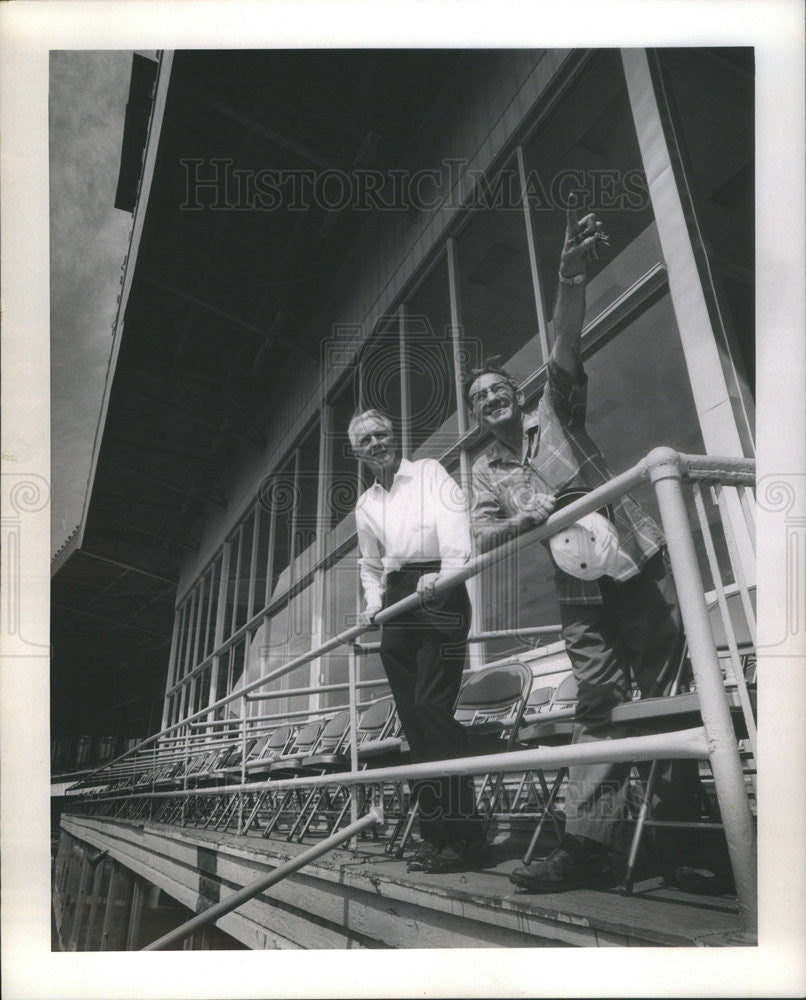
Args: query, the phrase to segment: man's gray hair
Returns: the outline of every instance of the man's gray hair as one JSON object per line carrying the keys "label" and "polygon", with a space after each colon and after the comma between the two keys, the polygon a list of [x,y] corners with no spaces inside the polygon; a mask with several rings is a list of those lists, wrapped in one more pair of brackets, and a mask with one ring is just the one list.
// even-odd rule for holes
{"label": "man's gray hair", "polygon": [[356,444],[356,440],[354,432],[355,425],[360,421],[370,418],[372,418],[384,424],[393,435],[394,433],[394,426],[389,416],[381,411],[376,409],[368,409],[357,413],[350,420],[347,431],[351,446],[355,448]]}

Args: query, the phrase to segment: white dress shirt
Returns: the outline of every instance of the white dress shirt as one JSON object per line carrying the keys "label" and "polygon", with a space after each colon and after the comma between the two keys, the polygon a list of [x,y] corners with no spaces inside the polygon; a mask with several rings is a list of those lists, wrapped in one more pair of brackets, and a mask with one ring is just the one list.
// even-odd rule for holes
{"label": "white dress shirt", "polygon": [[441,576],[459,568],[467,562],[471,553],[469,522],[462,490],[437,460],[426,459],[413,462],[403,459],[388,491],[377,481],[359,497],[356,508],[356,521],[360,554],[359,568],[367,606],[382,605],[387,575],[410,562],[441,561]]}

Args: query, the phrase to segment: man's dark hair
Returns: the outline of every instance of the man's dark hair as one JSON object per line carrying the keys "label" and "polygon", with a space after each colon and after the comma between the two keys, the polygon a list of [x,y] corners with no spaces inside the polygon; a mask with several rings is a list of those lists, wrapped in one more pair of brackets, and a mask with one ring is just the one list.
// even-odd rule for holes
{"label": "man's dark hair", "polygon": [[511,386],[514,391],[518,391],[519,387],[512,375],[499,364],[500,356],[495,355],[489,357],[479,366],[470,370],[465,377],[463,389],[465,400],[469,408],[471,408],[470,395],[470,389],[474,382],[480,377],[485,374],[492,374],[500,376],[505,382]]}

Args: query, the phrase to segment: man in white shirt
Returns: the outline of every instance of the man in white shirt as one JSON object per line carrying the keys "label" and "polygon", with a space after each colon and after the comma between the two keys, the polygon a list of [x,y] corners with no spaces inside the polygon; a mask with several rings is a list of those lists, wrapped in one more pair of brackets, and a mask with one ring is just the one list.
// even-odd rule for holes
{"label": "man in white shirt", "polygon": [[[466,753],[467,734],[452,712],[464,670],[471,613],[466,589],[463,583],[434,598],[435,582],[468,562],[471,552],[469,524],[462,492],[442,466],[432,459],[411,462],[402,458],[390,418],[376,410],[368,410],[353,417],[347,430],[356,458],[365,463],[376,477],[374,484],[359,497],[356,508],[360,575],[367,605],[361,619],[368,624],[380,610],[415,592],[421,596],[421,605],[383,625],[380,654],[414,763],[460,757]],[[476,809],[472,778],[465,776],[411,782],[412,799],[417,798],[422,843],[408,869],[436,873],[463,871],[484,864],[487,846]]]}

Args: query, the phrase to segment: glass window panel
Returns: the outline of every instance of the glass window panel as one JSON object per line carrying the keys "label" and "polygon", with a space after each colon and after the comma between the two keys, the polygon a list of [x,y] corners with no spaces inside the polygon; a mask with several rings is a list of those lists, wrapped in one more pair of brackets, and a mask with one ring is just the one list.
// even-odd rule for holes
{"label": "glass window panel", "polygon": [[290,581],[289,569],[291,548],[292,517],[295,500],[294,462],[292,457],[278,473],[273,476],[266,491],[266,504],[275,520],[272,577],[272,595],[276,596],[286,590]]}
{"label": "glass window panel", "polygon": [[[604,248],[598,262],[589,263],[586,322],[591,320],[662,259],[629,102],[619,53],[614,50],[601,50],[588,61],[568,93],[553,112],[549,114],[524,149],[527,188],[542,292],[549,314],[556,294],[559,258],[566,224],[566,199],[571,191],[579,192],[582,213],[595,210],[611,240],[610,248]],[[629,255],[623,253],[636,240],[641,240]]]}
{"label": "glass window panel", "polygon": [[374,408],[386,413],[391,419],[399,433],[401,416],[401,390],[400,373],[401,369],[399,324],[397,316],[384,318],[372,336],[365,344],[359,359],[360,371],[360,409]]}
{"label": "glass window panel", "polygon": [[178,682],[185,674],[185,662],[188,639],[190,607],[190,600],[186,598],[179,610],[180,620],[179,634],[176,652],[176,666],[174,672],[174,683]]}
{"label": "glass window panel", "polygon": [[358,408],[357,387],[357,380],[352,376],[332,404],[330,419],[330,434],[331,478],[329,496],[327,506],[328,528],[331,529],[353,513],[358,495],[358,464],[354,457],[347,432],[350,420]]}
{"label": "glass window panel", "polygon": [[258,611],[265,607],[268,601],[269,593],[267,593],[267,574],[269,561],[271,557],[270,546],[270,536],[271,514],[266,505],[265,491],[262,487],[259,492],[255,515],[256,530],[258,534],[255,573],[256,577],[255,590],[255,606],[253,611]]}
{"label": "glass window panel", "polygon": [[248,619],[248,603],[252,553],[252,546],[254,527],[254,516],[251,512],[242,524],[241,537],[241,559],[238,592],[238,605],[236,615],[236,628],[241,627]]}
{"label": "glass window panel", "polygon": [[[227,695],[229,652],[221,655],[218,659],[218,669],[216,689],[216,702]],[[217,717],[220,717],[220,713],[217,713]]]}
{"label": "glass window panel", "polygon": [[213,648],[215,633],[215,628],[218,604],[218,598],[222,557],[220,555],[213,564],[208,575],[208,592],[207,601],[209,610],[205,635],[204,654],[209,655]]}
{"label": "glass window panel", "polygon": [[208,665],[202,672],[198,685],[200,693],[198,708],[202,708],[209,704],[210,700],[211,669]]}
{"label": "glass window panel", "polygon": [[413,458],[439,457],[456,439],[458,432],[451,323],[447,260],[445,255],[406,303],[404,372],[408,380],[409,424],[410,445]]}
{"label": "glass window panel", "polygon": [[[230,649],[229,682],[229,689],[230,693],[238,689],[240,680],[243,673],[245,658],[245,640],[240,640]],[[230,709],[233,709],[234,705],[230,705]],[[238,714],[239,710],[233,713]]]}
{"label": "glass window panel", "polygon": [[224,639],[233,633],[236,627],[235,623],[240,579],[240,574],[242,570],[243,548],[240,529],[236,529],[230,537],[229,565],[228,569],[224,624]]}
{"label": "glass window panel", "polygon": [[198,625],[196,631],[197,638],[194,639],[194,644],[195,654],[194,659],[197,664],[205,655],[204,651],[206,631],[207,631],[209,607],[209,591],[210,581],[208,575],[203,575],[196,588],[198,594],[199,608]]}
{"label": "glass window panel", "polygon": [[318,423],[299,447],[299,461],[296,494],[296,512],[294,532],[294,557],[308,553],[303,565],[299,567],[298,575],[312,565],[317,529],[317,512],[319,477],[319,455],[320,439]]}
{"label": "glass window panel", "polygon": [[[306,652],[311,648],[311,630],[313,615],[313,587],[309,586],[295,596],[258,630],[250,644],[249,663],[247,676],[249,681],[274,671],[293,658]],[[307,664],[287,675],[277,678],[256,694],[309,686],[310,670]],[[309,695],[298,695],[288,698],[260,702],[260,714],[274,714],[308,708]]]}
{"label": "glass window panel", "polygon": [[[518,381],[523,381],[544,363],[538,335],[537,310],[529,260],[526,227],[518,185],[509,185],[517,197],[504,199],[500,205],[475,210],[457,238],[456,245],[464,353],[466,357],[465,370],[478,366],[485,358],[496,355]],[[516,165],[511,162],[502,173],[512,175]]]}
{"label": "glass window panel", "polygon": [[755,282],[754,57],[752,48],[687,48],[658,50],[674,108],[677,137],[713,273],[728,310],[736,358],[743,367],[749,387],[754,391],[755,367]]}
{"label": "glass window panel", "polygon": [[[358,607],[363,607],[363,600],[359,596],[360,588],[357,561],[357,549],[353,549],[326,570],[324,577],[324,606],[323,627],[325,636],[330,637],[338,634],[356,623]],[[348,646],[341,646],[323,656],[321,663],[321,682],[325,685],[348,682]],[[346,692],[323,692],[322,707],[344,703],[347,699]]]}

